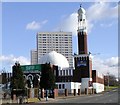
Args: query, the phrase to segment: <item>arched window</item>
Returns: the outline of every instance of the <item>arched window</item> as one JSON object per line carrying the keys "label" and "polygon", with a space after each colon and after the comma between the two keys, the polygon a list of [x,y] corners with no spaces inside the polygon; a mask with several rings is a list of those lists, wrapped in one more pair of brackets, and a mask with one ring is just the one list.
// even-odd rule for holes
{"label": "arched window", "polygon": [[84,60],[84,57],[82,57],[82,60]]}
{"label": "arched window", "polygon": [[23,75],[24,79],[27,79],[26,75]]}
{"label": "arched window", "polygon": [[27,77],[27,79],[33,80],[33,75],[31,74],[30,73]]}

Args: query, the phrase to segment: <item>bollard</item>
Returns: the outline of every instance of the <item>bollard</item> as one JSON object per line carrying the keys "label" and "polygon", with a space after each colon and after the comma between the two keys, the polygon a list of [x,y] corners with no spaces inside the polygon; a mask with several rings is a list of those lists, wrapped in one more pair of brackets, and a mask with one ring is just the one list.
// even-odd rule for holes
{"label": "bollard", "polygon": [[32,90],[30,89],[28,89],[28,98],[32,98]]}
{"label": "bollard", "polygon": [[91,94],[93,94],[92,88],[91,90]]}
{"label": "bollard", "polygon": [[56,89],[54,89],[53,92],[53,98],[56,98]]}
{"label": "bollard", "polygon": [[78,95],[81,95],[81,89],[78,89]]}
{"label": "bollard", "polygon": [[46,90],[46,101],[48,101],[48,90]]}
{"label": "bollard", "polygon": [[96,94],[96,89],[94,89],[94,94]]}
{"label": "bollard", "polygon": [[92,87],[92,94],[94,94],[94,89]]}
{"label": "bollard", "polygon": [[92,92],[92,88],[91,90],[90,88],[88,94],[90,94],[91,96]]}
{"label": "bollard", "polygon": [[13,101],[16,101],[16,94],[13,94]]}
{"label": "bollard", "polygon": [[41,89],[41,98],[44,98],[44,89]]}
{"label": "bollard", "polygon": [[23,103],[23,99],[21,95],[20,97],[17,98],[17,102],[18,104],[22,104]]}
{"label": "bollard", "polygon": [[74,89],[74,96],[76,96],[76,89]]}
{"label": "bollard", "polygon": [[65,96],[68,96],[68,89],[65,89]]}
{"label": "bollard", "polygon": [[88,88],[85,88],[85,94],[88,95]]}
{"label": "bollard", "polygon": [[53,98],[56,98],[58,95],[58,89],[54,89],[53,92]]}

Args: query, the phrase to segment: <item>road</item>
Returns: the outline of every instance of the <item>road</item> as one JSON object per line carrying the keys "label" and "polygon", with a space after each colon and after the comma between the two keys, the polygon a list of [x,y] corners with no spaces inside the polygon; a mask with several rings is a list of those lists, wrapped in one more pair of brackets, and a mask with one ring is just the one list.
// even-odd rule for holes
{"label": "road", "polygon": [[113,90],[109,92],[105,92],[100,94],[88,95],[86,97],[86,95],[74,97],[64,98],[65,99],[61,98],[58,98],[56,99],[43,102],[31,104],[32,105],[36,105],[42,103],[118,103],[118,89],[114,89],[116,90]]}
{"label": "road", "polygon": [[[48,99],[48,101],[45,100],[47,99],[43,99],[37,103],[27,103],[24,105],[40,105],[40,104],[42,105],[48,103],[52,105],[56,103],[56,105],[63,103],[64,104],[69,103],[67,104],[71,103],[69,104],[74,103],[72,104],[77,103],[81,105],[83,103],[84,105],[84,103],[86,104],[91,103],[91,105],[94,105],[94,103],[99,105],[103,104],[107,104],[110,105],[108,104],[118,105],[118,101],[119,100],[118,97],[118,89],[113,89],[115,90],[112,90],[108,92],[104,92],[99,94],[85,95],[77,96],[59,97],[55,99],[51,98]],[[14,104],[17,105],[19,104]],[[119,91],[120,93],[120,90]],[[119,104],[120,105],[120,102]]]}

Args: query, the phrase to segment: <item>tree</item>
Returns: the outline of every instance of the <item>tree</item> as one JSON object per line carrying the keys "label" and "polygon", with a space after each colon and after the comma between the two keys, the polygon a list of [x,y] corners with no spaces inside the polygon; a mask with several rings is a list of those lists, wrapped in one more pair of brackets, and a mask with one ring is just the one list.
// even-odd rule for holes
{"label": "tree", "polygon": [[41,88],[48,89],[54,89],[55,87],[55,77],[53,71],[53,70],[50,65],[50,62],[48,65],[47,63],[42,66],[43,67],[41,73],[40,86]]}
{"label": "tree", "polygon": [[28,88],[31,88],[31,81],[28,79],[26,82]]}
{"label": "tree", "polygon": [[36,74],[33,79],[33,86],[34,88],[38,88],[39,86],[38,76]]}
{"label": "tree", "polygon": [[109,76],[109,85],[112,86],[117,86],[118,85],[118,81],[116,79],[115,75],[111,74]]}
{"label": "tree", "polygon": [[22,92],[23,93],[25,89],[25,83],[23,75],[23,71],[22,71],[19,63],[14,63],[16,64],[12,67],[13,75],[11,79],[11,82],[10,87],[12,91],[12,95],[13,93],[16,94],[18,96],[19,94],[20,96]]}
{"label": "tree", "polygon": [[110,74],[106,76],[105,75],[105,80],[104,85],[107,86],[118,86],[119,83],[118,82],[116,77],[114,76],[116,75]]}

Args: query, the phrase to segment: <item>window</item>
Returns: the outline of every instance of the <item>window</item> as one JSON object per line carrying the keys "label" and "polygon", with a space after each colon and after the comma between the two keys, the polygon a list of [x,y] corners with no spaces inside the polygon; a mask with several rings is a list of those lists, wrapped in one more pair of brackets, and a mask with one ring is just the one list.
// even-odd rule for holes
{"label": "window", "polygon": [[63,74],[65,77],[65,70],[63,70]]}
{"label": "window", "polygon": [[61,89],[61,84],[59,84],[59,89]]}
{"label": "window", "polygon": [[43,36],[46,36],[46,34],[43,34]]}
{"label": "window", "polygon": [[66,70],[66,75],[68,75],[68,70]]}
{"label": "window", "polygon": [[62,88],[64,89],[65,88],[65,84],[62,84]]}
{"label": "window", "polygon": [[43,51],[46,51],[46,49],[43,49]]}
{"label": "window", "polygon": [[46,41],[46,39],[43,39],[43,41]]}
{"label": "window", "polygon": [[69,69],[69,75],[71,75],[71,69]]}
{"label": "window", "polygon": [[62,71],[61,69],[60,74],[62,77]]}

